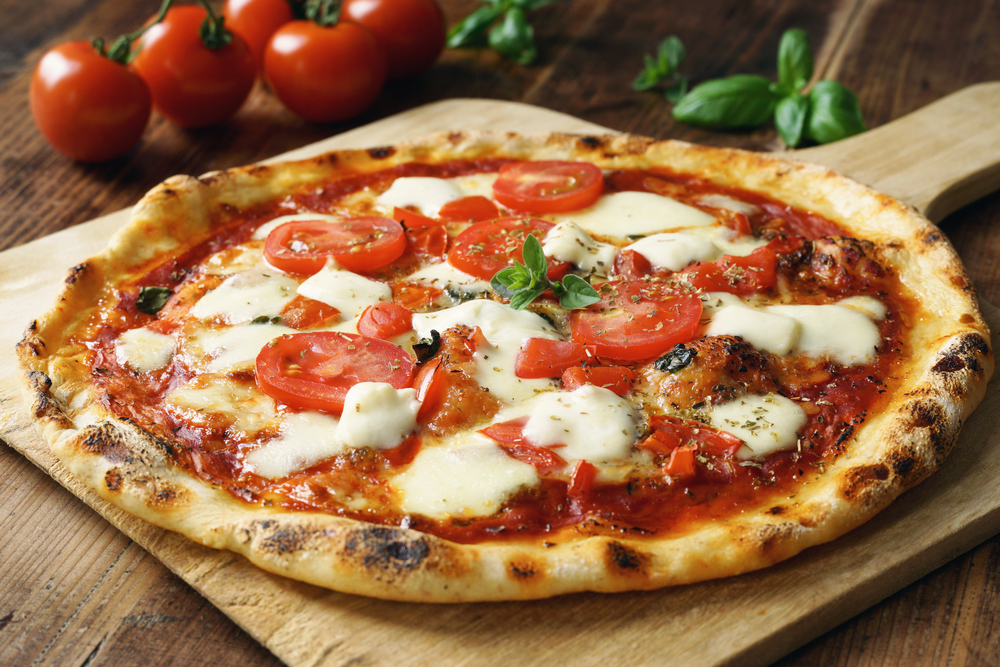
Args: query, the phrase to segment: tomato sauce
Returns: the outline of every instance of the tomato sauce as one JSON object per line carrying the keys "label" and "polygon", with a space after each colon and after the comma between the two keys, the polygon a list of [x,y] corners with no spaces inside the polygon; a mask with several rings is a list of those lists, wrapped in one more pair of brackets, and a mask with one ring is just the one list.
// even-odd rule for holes
{"label": "tomato sauce", "polygon": [[[509,499],[501,511],[490,517],[439,521],[420,516],[404,516],[393,510],[383,473],[411,461],[420,448],[419,437],[410,437],[398,448],[385,453],[358,449],[278,481],[254,475],[242,462],[248,447],[224,425],[186,423],[164,409],[164,397],[196,375],[177,357],[163,370],[138,376],[117,362],[114,340],[127,329],[146,325],[167,333],[180,326],[182,314],[172,310],[166,319],[140,312],[135,305],[140,288],[150,286],[182,287],[209,256],[247,241],[257,227],[273,217],[303,210],[332,211],[343,197],[366,188],[379,188],[402,176],[453,177],[469,173],[495,171],[510,160],[452,161],[440,165],[410,164],[371,174],[353,175],[292,195],[281,202],[239,211],[228,208],[216,213],[219,232],[179,255],[154,266],[135,284],[122,287],[111,315],[101,314],[96,336],[84,344],[91,350],[90,363],[95,383],[103,389],[100,400],[108,410],[143,427],[160,440],[180,466],[209,483],[220,485],[247,502],[304,511],[320,511],[386,525],[403,525],[461,543],[546,537],[570,529],[581,534],[623,534],[633,537],[679,534],[709,520],[724,519],[750,509],[790,500],[801,485],[824,474],[827,464],[845,452],[858,426],[882,405],[898,382],[897,369],[906,351],[906,332],[902,321],[909,306],[902,288],[890,274],[857,289],[827,287],[819,281],[802,280],[803,302],[861,292],[882,296],[890,312],[878,325],[883,343],[874,363],[860,367],[780,368],[776,377],[786,396],[808,407],[808,418],[796,450],[776,453],[761,463],[718,457],[699,464],[694,477],[678,479],[660,475],[637,475],[621,484],[597,484],[584,492],[571,492],[569,480],[550,477]],[[694,205],[700,193],[723,194],[757,206],[760,212],[749,217],[751,227],[812,239],[844,233],[835,224],[808,211],[794,209],[763,196],[657,169],[612,172],[605,177],[606,192],[635,190],[662,193]],[[418,304],[432,297],[413,288],[396,286],[397,298]],[[352,509],[346,499],[354,493],[366,497],[367,509]],[[379,272],[385,280],[396,275],[390,266]],[[253,384],[252,374],[232,379]],[[398,262],[414,262],[408,252]]]}

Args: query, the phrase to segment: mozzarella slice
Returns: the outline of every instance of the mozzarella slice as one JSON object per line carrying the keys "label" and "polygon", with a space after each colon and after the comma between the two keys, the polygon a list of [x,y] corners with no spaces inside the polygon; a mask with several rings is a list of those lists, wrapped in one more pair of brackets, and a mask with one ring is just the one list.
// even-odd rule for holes
{"label": "mozzarella slice", "polygon": [[171,336],[156,332],[146,328],[139,328],[123,332],[115,342],[116,357],[119,363],[139,372],[149,372],[163,368],[168,364],[173,356],[176,345],[175,339]]}
{"label": "mozzarella slice", "polygon": [[464,197],[463,192],[453,183],[443,179],[427,177],[402,177],[395,180],[388,190],[375,199],[377,203],[387,208],[413,206],[419,209],[424,215],[433,217],[438,215],[441,207],[449,202]]}
{"label": "mozzarella slice", "polygon": [[578,225],[570,221],[564,221],[552,228],[546,236],[542,244],[544,254],[559,261],[568,262],[585,272],[607,277],[619,252],[616,246],[595,241]]}
{"label": "mozzarella slice", "polygon": [[712,426],[744,440],[745,445],[738,450],[737,457],[745,459],[766,456],[775,452],[796,448],[798,432],[807,423],[807,416],[800,406],[788,398],[773,393],[766,396],[747,395],[726,403],[714,406],[710,418]]}
{"label": "mozzarella slice", "polygon": [[591,234],[622,239],[629,236],[653,234],[666,230],[705,226],[714,224],[714,217],[696,208],[682,204],[670,198],[647,192],[619,192],[605,195],[589,208],[555,217],[560,220],[570,219]]}
{"label": "mozzarella slice", "polygon": [[286,276],[258,268],[254,268],[232,275],[216,288],[205,294],[191,309],[191,314],[200,319],[220,319],[228,324],[238,324],[251,321],[259,317],[276,317],[285,305],[293,299],[299,286],[298,282]]}
{"label": "mozzarella slice", "polygon": [[298,294],[327,304],[337,309],[347,317],[357,317],[369,306],[382,301],[391,301],[392,297],[391,287],[387,284],[369,279],[340,267],[331,261],[320,271],[298,286]]}
{"label": "mozzarella slice", "polygon": [[740,337],[758,349],[777,355],[786,355],[794,348],[799,340],[802,325],[794,318],[773,312],[767,312],[740,305],[730,305],[720,309],[713,314],[710,322],[705,331],[706,336],[732,335]]}
{"label": "mozzarella slice", "polygon": [[252,386],[224,376],[201,375],[187,383],[176,388],[165,397],[164,404],[169,411],[181,417],[185,422],[197,425],[208,425],[221,419],[233,430],[253,432],[265,427],[277,417],[275,401]]}
{"label": "mozzarella slice", "polygon": [[722,194],[710,193],[712,194],[703,194],[698,197],[698,203],[708,207],[726,210],[736,213],[743,213],[749,216],[760,212],[760,209],[756,206]]}
{"label": "mozzarella slice", "polygon": [[572,392],[551,392],[540,395],[532,402],[530,415],[522,433],[532,444],[549,447],[562,445],[554,450],[569,463],[581,460],[604,462],[620,460],[628,456],[631,447],[637,438],[636,415],[630,403],[608,389],[591,385],[585,385]]}
{"label": "mozzarella slice", "polygon": [[408,468],[388,482],[399,495],[400,508],[403,512],[420,514],[434,518],[487,516],[496,513],[508,497],[522,488],[536,485],[540,479],[534,467],[510,457],[485,436],[475,433],[461,441],[447,445],[422,448]]}
{"label": "mozzarella slice", "polygon": [[885,318],[888,312],[887,308],[882,302],[875,298],[870,296],[855,296],[840,300],[836,305],[847,307],[857,310],[875,320],[880,320]]}
{"label": "mozzarella slice", "polygon": [[225,328],[216,330],[203,330],[189,335],[186,340],[185,358],[191,366],[212,372],[240,370],[252,368],[260,351],[267,343],[281,335],[295,333],[295,330],[285,326],[269,324],[260,324]]}
{"label": "mozzarella slice", "polygon": [[675,272],[680,271],[695,262],[707,262],[714,261],[722,254],[714,243],[709,239],[690,234],[680,233],[663,233],[652,235],[642,239],[626,247],[625,250],[631,250],[645,257],[654,268],[664,268]]}
{"label": "mozzarella slice", "polygon": [[460,287],[468,290],[485,291],[489,288],[489,283],[461,271],[445,261],[428,266],[413,273],[406,277],[407,281],[419,282],[431,285],[439,289],[444,289],[450,287]]}
{"label": "mozzarella slice", "polygon": [[867,315],[852,308],[840,305],[781,305],[768,307],[768,312],[795,319],[802,326],[795,350],[812,357],[825,357],[845,366],[861,365],[872,362],[881,339],[878,329]]}
{"label": "mozzarella slice", "polygon": [[266,239],[270,232],[279,226],[288,222],[299,221],[318,221],[337,222],[345,218],[341,217],[324,214],[314,213],[303,213],[278,217],[265,223],[255,230],[252,238],[258,240]]}
{"label": "mozzarella slice", "polygon": [[748,235],[739,235],[736,231],[720,225],[690,229],[684,233],[709,239],[718,249],[720,253],[733,256],[747,256],[755,250],[768,244],[767,240]]}
{"label": "mozzarella slice", "polygon": [[273,479],[285,478],[294,472],[308,468],[328,458],[346,452],[347,448],[336,434],[339,421],[335,418],[316,411],[288,414],[280,426],[279,436],[247,454],[245,459],[258,475]]}
{"label": "mozzarella slice", "polygon": [[416,427],[416,416],[421,404],[416,399],[416,390],[411,388],[397,390],[387,383],[375,382],[361,382],[351,387],[345,396],[344,409],[336,433],[338,439],[350,447],[358,448],[391,449],[400,444]]}
{"label": "mozzarella slice", "polygon": [[493,200],[493,184],[498,177],[498,173],[476,173],[457,177],[450,179],[451,183],[461,190],[463,196],[482,196]]}

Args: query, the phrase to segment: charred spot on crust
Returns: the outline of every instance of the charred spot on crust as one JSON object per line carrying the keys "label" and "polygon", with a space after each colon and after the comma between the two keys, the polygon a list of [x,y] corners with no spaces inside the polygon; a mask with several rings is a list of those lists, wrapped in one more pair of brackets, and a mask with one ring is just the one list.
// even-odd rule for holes
{"label": "charred spot on crust", "polygon": [[784,512],[786,508],[782,506],[778,505],[777,506],[771,507],[768,511],[769,514],[774,515],[779,515]]}
{"label": "charred spot on crust", "polygon": [[941,240],[941,235],[935,231],[930,232],[923,238],[923,242],[928,245],[931,245],[937,243]]}
{"label": "charred spot on crust", "polygon": [[775,547],[788,539],[793,534],[796,529],[795,524],[785,522],[778,524],[768,524],[760,527],[756,534],[757,545],[763,554],[767,554],[772,551]]}
{"label": "charred spot on crust", "polygon": [[956,287],[964,291],[970,291],[971,287],[967,279],[964,275],[954,275],[950,278],[950,282]]}
{"label": "charred spot on crust", "polygon": [[131,452],[123,440],[120,431],[113,425],[109,423],[104,423],[91,426],[82,431],[79,443],[82,448],[91,453],[98,454],[111,463],[132,462]]}
{"label": "charred spot on crust", "polygon": [[[279,527],[275,530],[271,531],[262,537],[260,544],[262,550],[279,554],[290,554],[302,549],[308,537],[307,531],[298,526]],[[269,529],[277,522],[271,521],[264,521],[259,524],[263,529]]]}
{"label": "charred spot on crust", "polygon": [[536,576],[539,572],[533,564],[529,562],[511,562],[508,566],[508,573],[514,578],[518,580],[527,580]]}
{"label": "charred spot on crust", "polygon": [[90,267],[89,262],[85,262],[70,269],[69,273],[65,279],[65,284],[73,284],[89,271]]}
{"label": "charred spot on crust", "polygon": [[989,355],[989,348],[984,339],[977,333],[969,332],[962,335],[955,347],[932,367],[932,372],[945,374],[960,371],[966,368],[975,373],[981,373],[983,368],[977,357],[985,357]]}
{"label": "charred spot on crust", "polygon": [[360,555],[365,568],[386,571],[396,571],[415,568],[423,562],[430,552],[429,544],[424,537],[413,539],[401,530],[389,527],[371,526],[359,530],[349,538],[345,546],[346,553],[350,556]]}
{"label": "charred spot on crust", "polygon": [[908,453],[896,452],[892,452],[887,456],[887,460],[893,471],[897,476],[906,478],[914,468],[918,466],[918,462],[916,458]]}
{"label": "charred spot on crust", "polygon": [[617,571],[630,573],[640,573],[644,571],[645,567],[646,556],[640,552],[631,549],[620,543],[611,541],[607,543],[607,559],[609,564]]}
{"label": "charred spot on crust", "polygon": [[842,496],[848,500],[852,500],[858,497],[869,488],[887,480],[892,472],[883,464],[871,465],[854,467],[847,471],[845,478],[845,485],[842,491]]}
{"label": "charred spot on crust", "polygon": [[584,136],[579,139],[579,143],[588,148],[596,149],[603,146],[604,142],[600,138],[592,136]]}
{"label": "charred spot on crust", "polygon": [[379,147],[368,149],[368,155],[374,159],[384,159],[390,157],[395,154],[396,150],[393,146],[386,146],[384,147]]}
{"label": "charred spot on crust", "polygon": [[942,358],[933,366],[931,370],[938,373],[953,373],[965,369],[967,366],[966,360],[960,356],[955,354],[949,354]]}
{"label": "charred spot on crust", "polygon": [[111,468],[106,472],[104,480],[105,486],[111,491],[117,491],[121,488],[123,480],[122,476],[117,468]]}

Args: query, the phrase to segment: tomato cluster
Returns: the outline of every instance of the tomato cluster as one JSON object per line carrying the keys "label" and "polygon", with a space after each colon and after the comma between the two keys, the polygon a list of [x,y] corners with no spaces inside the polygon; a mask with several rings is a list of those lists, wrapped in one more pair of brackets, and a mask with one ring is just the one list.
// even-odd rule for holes
{"label": "tomato cluster", "polygon": [[303,0],[226,0],[221,17],[203,0],[197,5],[172,6],[172,0],[164,0],[160,13],[139,30],[118,40],[107,50],[101,41],[63,43],[45,54],[34,71],[30,91],[30,104],[37,127],[56,149],[77,161],[99,162],[125,154],[140,140],[153,108],[170,121],[184,128],[207,127],[232,117],[248,97],[259,72],[286,107],[311,122],[334,122],[356,116],[376,99],[386,80],[413,76],[431,66],[445,46],[444,16],[434,0],[350,0],[307,3]]}

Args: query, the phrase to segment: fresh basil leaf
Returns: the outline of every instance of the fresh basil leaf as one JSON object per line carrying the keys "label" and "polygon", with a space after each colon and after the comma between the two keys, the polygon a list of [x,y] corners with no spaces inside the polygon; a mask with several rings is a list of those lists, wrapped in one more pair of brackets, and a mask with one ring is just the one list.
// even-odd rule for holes
{"label": "fresh basil leaf", "polygon": [[797,147],[803,141],[809,109],[809,100],[796,92],[778,102],[775,112],[775,124],[780,135],[785,144],[791,148]]}
{"label": "fresh basil leaf", "polygon": [[504,14],[500,23],[489,32],[489,46],[517,64],[528,65],[532,63],[537,56],[537,52],[534,41],[534,32],[532,27],[528,22],[523,10],[518,7],[511,7]]}
{"label": "fresh basil leaf", "polygon": [[806,32],[801,29],[796,28],[785,31],[780,42],[778,54],[778,66],[779,82],[786,94],[798,92],[807,84],[813,73],[813,61]]}
{"label": "fresh basil leaf", "polygon": [[680,77],[677,81],[669,86],[665,91],[665,96],[671,103],[676,103],[687,93],[688,85],[688,81],[686,77]]}
{"label": "fresh basil leaf", "polygon": [[516,279],[515,275],[516,271],[516,267],[507,267],[498,272],[491,280],[490,285],[495,291],[505,298],[510,298],[516,289],[513,285]]}
{"label": "fresh basil leaf", "polygon": [[475,10],[448,31],[447,46],[453,48],[480,46],[486,44],[486,30],[500,15],[502,11],[501,6],[495,4],[483,6]]}
{"label": "fresh basil leaf", "polygon": [[647,54],[645,57],[645,67],[632,83],[632,89],[639,91],[643,91],[648,90],[656,86],[659,82],[661,78],[660,69],[657,62],[652,56]]}
{"label": "fresh basil leaf", "polygon": [[152,286],[140,287],[140,292],[136,302],[136,307],[140,312],[151,315],[155,315],[166,303],[172,294],[172,290],[166,287]]}
{"label": "fresh basil leaf", "polygon": [[812,89],[809,96],[810,110],[808,124],[808,136],[820,144],[830,143],[866,131],[856,95],[838,82],[827,79],[816,84]]}
{"label": "fresh basil leaf", "polygon": [[644,58],[645,67],[632,83],[633,89],[639,91],[651,89],[661,82],[670,78],[675,75],[678,68],[685,56],[685,50],[682,42],[676,36],[670,35],[659,44],[656,57],[647,54]]}
{"label": "fresh basil leaf", "polygon": [[571,309],[582,308],[598,302],[601,298],[598,292],[583,278],[575,274],[567,274],[563,279],[561,283],[565,290],[560,299],[560,305],[566,308]]}
{"label": "fresh basil leaf", "polygon": [[522,253],[525,266],[534,274],[546,275],[548,271],[548,267],[544,252],[540,242],[533,234],[529,234],[525,239],[523,244]]}
{"label": "fresh basil leaf", "polygon": [[668,73],[675,73],[687,55],[684,45],[678,37],[671,35],[664,39],[660,44],[658,52],[658,57],[661,63],[666,65]]}
{"label": "fresh basil leaf", "polygon": [[771,90],[771,81],[759,75],[735,75],[729,78],[706,81],[694,88],[677,103],[672,112],[675,119],[692,124],[708,127],[754,127],[767,121],[773,113],[780,96]]}
{"label": "fresh basil leaf", "polygon": [[279,316],[275,316],[271,317],[266,315],[261,315],[251,320],[250,324],[254,325],[261,324],[279,324],[282,322],[282,318]]}
{"label": "fresh basil leaf", "polygon": [[693,348],[687,348],[682,344],[677,344],[674,348],[659,358],[654,363],[655,369],[664,372],[675,373],[684,368],[692,362],[698,352]]}
{"label": "fresh basil leaf", "polygon": [[530,11],[556,2],[558,0],[513,0],[513,5],[518,7],[526,11]]}
{"label": "fresh basil leaf", "polygon": [[516,310],[522,310],[530,304],[544,292],[546,288],[538,286],[533,289],[527,289],[519,291],[510,298],[510,306]]}

